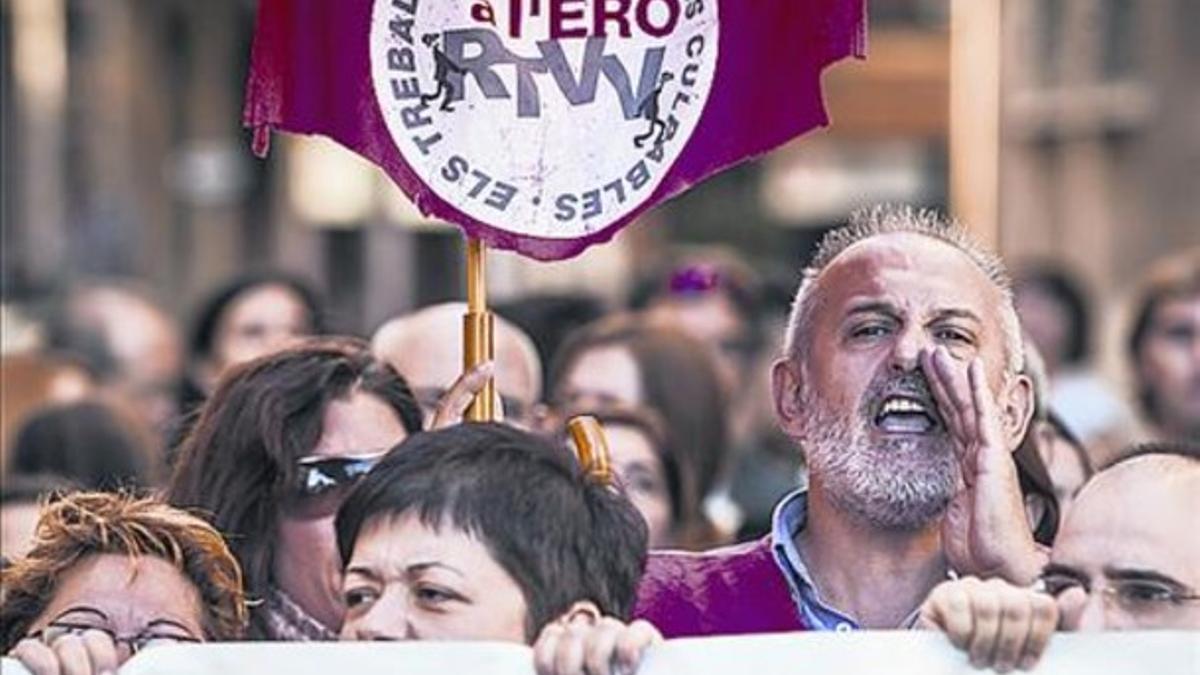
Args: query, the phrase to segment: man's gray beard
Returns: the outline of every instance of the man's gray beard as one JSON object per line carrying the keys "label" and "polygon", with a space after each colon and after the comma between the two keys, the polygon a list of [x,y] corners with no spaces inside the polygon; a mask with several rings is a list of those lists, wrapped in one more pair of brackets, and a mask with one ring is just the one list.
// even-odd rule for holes
{"label": "man's gray beard", "polygon": [[808,413],[805,425],[804,446],[810,475],[816,477],[836,507],[880,529],[914,531],[925,528],[942,516],[958,488],[960,469],[949,438],[944,432],[930,439],[912,438],[894,438],[875,443],[871,441],[867,411],[855,411],[849,415],[839,414],[831,410],[818,398],[805,395],[804,408]]}

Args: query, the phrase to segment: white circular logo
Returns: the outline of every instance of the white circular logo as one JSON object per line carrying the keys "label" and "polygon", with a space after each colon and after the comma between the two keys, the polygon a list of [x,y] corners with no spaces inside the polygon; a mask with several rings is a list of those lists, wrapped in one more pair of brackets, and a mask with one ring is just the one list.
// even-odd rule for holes
{"label": "white circular logo", "polygon": [[576,238],[599,230],[643,205],[662,181],[696,128],[714,81],[719,45],[718,0],[374,0],[370,40],[372,80],[383,118],[404,160],[436,195],[477,221],[520,235],[554,239]]}

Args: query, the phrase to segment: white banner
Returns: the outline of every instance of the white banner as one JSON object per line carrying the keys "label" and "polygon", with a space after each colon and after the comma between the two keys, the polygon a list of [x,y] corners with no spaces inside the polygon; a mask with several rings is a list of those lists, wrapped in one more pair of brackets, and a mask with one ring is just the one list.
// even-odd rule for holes
{"label": "white banner", "polygon": [[[471,673],[475,675],[533,675],[531,651],[525,646],[493,643],[426,642],[422,643],[246,643],[155,648],[139,655],[120,669],[120,675],[226,675],[272,673],[291,675],[440,675],[450,673]],[[650,650],[638,675],[719,675],[751,673],[765,675],[884,673],[888,675],[965,675],[978,672],[968,664],[964,653],[952,647],[944,636],[932,632],[807,633],[700,639],[675,640]],[[1033,672],[1044,675],[1195,675],[1200,674],[1200,632],[1103,633],[1055,635],[1043,660]],[[3,658],[0,669],[3,675],[26,675],[18,662]]]}

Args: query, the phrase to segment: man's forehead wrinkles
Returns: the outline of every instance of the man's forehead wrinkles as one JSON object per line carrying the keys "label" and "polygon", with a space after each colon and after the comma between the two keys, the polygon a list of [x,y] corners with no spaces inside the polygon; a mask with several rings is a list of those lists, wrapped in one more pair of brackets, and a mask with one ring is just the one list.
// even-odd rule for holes
{"label": "man's forehead wrinkles", "polygon": [[849,298],[844,305],[847,314],[875,313],[892,314],[904,313],[906,303],[902,300],[898,301],[888,296],[859,295]]}
{"label": "man's forehead wrinkles", "polygon": [[889,268],[879,265],[868,257],[834,261],[817,279],[816,290],[826,299],[839,296],[844,297],[851,295],[866,295],[883,296],[891,290],[889,283],[879,272]]}
{"label": "man's forehead wrinkles", "polygon": [[877,295],[857,295],[846,300],[839,309],[840,315],[836,319],[848,319],[865,316],[882,316],[906,322],[915,320],[919,322],[924,320],[926,312],[921,306],[921,302],[914,302],[915,298],[899,296],[891,293],[885,293]]}

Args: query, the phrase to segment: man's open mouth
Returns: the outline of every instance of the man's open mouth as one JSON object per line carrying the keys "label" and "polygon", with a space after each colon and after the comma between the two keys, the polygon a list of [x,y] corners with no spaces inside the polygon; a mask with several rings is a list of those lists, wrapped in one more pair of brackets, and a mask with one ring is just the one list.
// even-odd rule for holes
{"label": "man's open mouth", "polygon": [[874,420],[875,428],[888,433],[913,434],[924,434],[933,432],[941,426],[938,416],[931,403],[916,397],[900,395],[892,395],[883,399]]}

